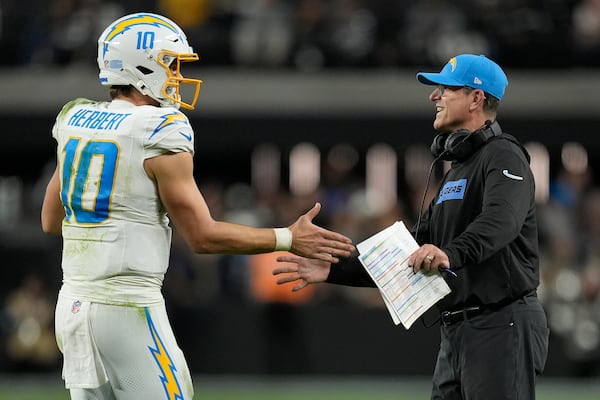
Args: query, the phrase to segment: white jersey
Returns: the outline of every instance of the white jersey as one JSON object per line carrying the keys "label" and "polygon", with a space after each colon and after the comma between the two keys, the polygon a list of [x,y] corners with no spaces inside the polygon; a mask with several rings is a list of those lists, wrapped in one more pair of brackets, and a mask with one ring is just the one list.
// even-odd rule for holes
{"label": "white jersey", "polygon": [[138,306],[154,305],[162,302],[161,286],[168,265],[171,242],[171,231],[168,218],[159,198],[155,182],[149,178],[144,169],[144,160],[167,153],[194,152],[193,131],[186,116],[176,109],[150,106],[138,106],[126,101],[99,102],[82,99],[77,99],[66,104],[58,115],[52,133],[58,144],[57,150],[61,187],[61,197],[66,213],[62,228],[63,242],[62,268],[63,272],[63,293],[83,300],[107,304]]}

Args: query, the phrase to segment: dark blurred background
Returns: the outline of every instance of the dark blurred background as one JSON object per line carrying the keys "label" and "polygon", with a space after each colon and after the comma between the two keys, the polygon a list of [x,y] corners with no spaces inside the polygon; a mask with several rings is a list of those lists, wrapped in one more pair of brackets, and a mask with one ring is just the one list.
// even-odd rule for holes
{"label": "dark blurred background", "polygon": [[[600,0],[420,0],[204,0],[112,1],[90,0],[0,0],[0,119],[3,129],[0,150],[0,261],[4,276],[0,283],[0,372],[59,372],[61,360],[53,336],[53,308],[60,282],[60,238],[43,236],[38,223],[43,192],[55,161],[55,146],[49,131],[62,104],[75,97],[108,99],[108,91],[97,83],[96,41],[99,34],[112,20],[132,11],[157,11],[180,24],[202,60],[183,75],[204,79],[197,109],[188,113],[196,134],[196,178],[215,218],[259,226],[286,226],[319,200],[324,207],[316,222],[360,241],[397,220],[414,223],[423,193],[430,199],[446,166],[439,164],[426,188],[434,108],[427,98],[432,88],[417,84],[414,74],[421,70],[438,71],[449,57],[462,53],[486,54],[506,69],[510,83],[498,117],[504,129],[520,139],[531,152],[538,193],[542,282],[539,294],[546,308],[552,330],[548,377],[598,377],[600,373],[600,182],[596,173],[600,168],[599,107],[600,79]],[[292,294],[289,287],[278,287],[270,272],[275,263],[273,255],[249,256],[191,255],[175,231],[170,269],[163,288],[174,329],[194,374],[306,374],[431,375],[438,346],[438,325],[428,329],[419,321],[408,331],[392,322],[376,290],[320,285]],[[437,315],[430,311],[423,322],[433,323]]]}

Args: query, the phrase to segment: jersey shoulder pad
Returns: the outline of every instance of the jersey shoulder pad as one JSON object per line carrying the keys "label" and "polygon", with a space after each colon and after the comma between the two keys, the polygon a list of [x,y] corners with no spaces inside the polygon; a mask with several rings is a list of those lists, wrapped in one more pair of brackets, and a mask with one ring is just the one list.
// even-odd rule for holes
{"label": "jersey shoulder pad", "polygon": [[59,121],[63,119],[66,114],[71,110],[76,107],[82,105],[88,105],[97,104],[98,102],[96,101],[84,98],[78,98],[68,102],[64,105],[63,106],[57,117],[57,121]]}
{"label": "jersey shoulder pad", "polygon": [[156,108],[148,115],[147,134],[147,142],[148,146],[162,152],[166,151],[170,152],[193,151],[194,133],[187,116],[175,108]]}

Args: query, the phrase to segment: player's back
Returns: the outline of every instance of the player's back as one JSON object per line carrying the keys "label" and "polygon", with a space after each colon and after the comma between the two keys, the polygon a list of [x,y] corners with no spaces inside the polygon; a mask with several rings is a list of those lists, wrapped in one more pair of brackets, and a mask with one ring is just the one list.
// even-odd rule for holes
{"label": "player's back", "polygon": [[144,159],[172,152],[193,151],[193,132],[186,117],[176,109],[147,106],[136,106],[128,101],[97,102],[80,99],[67,103],[57,118],[52,134],[58,143],[57,153],[61,183],[61,197],[66,213],[62,231],[64,243],[63,252],[63,290],[84,299],[112,304],[146,305],[161,301],[160,289],[168,264],[171,235],[167,217],[159,198],[154,181],[149,178],[144,169]]}

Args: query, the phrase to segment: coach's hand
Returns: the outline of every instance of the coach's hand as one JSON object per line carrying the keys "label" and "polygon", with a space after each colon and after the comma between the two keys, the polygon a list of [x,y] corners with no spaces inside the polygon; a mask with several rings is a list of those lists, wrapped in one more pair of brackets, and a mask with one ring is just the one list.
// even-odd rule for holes
{"label": "coach's hand", "polygon": [[439,248],[431,244],[424,244],[409,256],[408,264],[413,270],[416,273],[422,270],[426,273],[433,271],[437,271],[441,269],[446,269],[450,268],[449,258],[445,252]]}
{"label": "coach's hand", "polygon": [[320,260],[313,259],[309,259],[292,255],[278,256],[277,261],[282,264],[272,270],[273,275],[287,274],[277,280],[277,284],[283,284],[291,282],[300,281],[297,285],[292,288],[292,291],[297,291],[302,289],[310,284],[324,282],[327,278],[330,272],[331,264]]}

